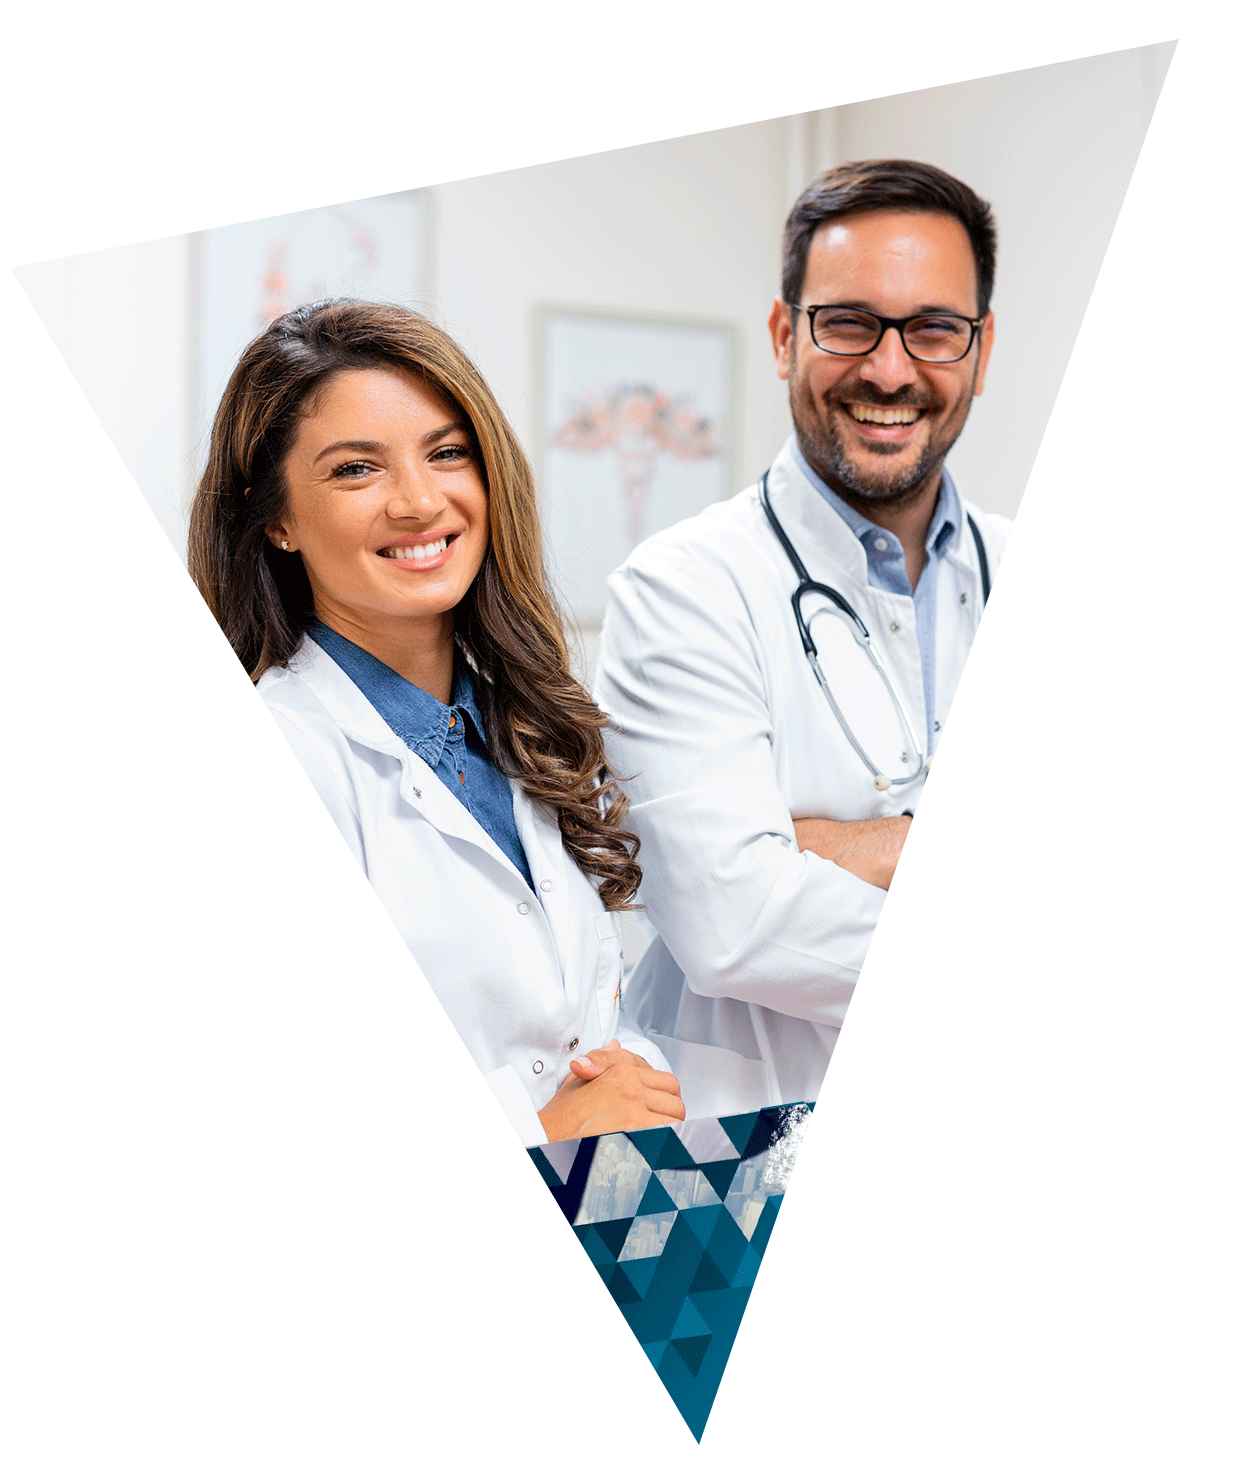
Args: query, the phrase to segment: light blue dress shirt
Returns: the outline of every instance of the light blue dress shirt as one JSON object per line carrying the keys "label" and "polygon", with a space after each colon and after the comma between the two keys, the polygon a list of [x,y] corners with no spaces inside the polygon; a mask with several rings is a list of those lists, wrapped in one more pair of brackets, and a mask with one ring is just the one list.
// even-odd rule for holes
{"label": "light blue dress shirt", "polygon": [[904,549],[897,536],[873,523],[839,497],[809,465],[794,434],[789,443],[795,462],[813,487],[846,524],[865,549],[869,586],[912,598],[923,682],[924,704],[927,720],[928,754],[936,744],[935,695],[935,636],[938,564],[962,524],[962,504],[947,469],[943,471],[937,502],[924,545],[928,557],[916,585],[912,589],[907,572]]}

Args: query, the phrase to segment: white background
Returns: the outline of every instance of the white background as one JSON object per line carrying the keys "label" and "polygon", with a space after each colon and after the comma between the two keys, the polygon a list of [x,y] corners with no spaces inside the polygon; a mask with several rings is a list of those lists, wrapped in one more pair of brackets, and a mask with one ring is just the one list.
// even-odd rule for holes
{"label": "white background", "polygon": [[[1231,334],[1205,314],[1228,297],[1231,34],[1200,6],[1042,4],[1034,17],[965,1],[943,11],[772,2],[703,27],[698,7],[663,3],[613,15],[566,4],[519,8],[340,10],[311,4],[286,17],[226,3],[170,21],[166,7],[22,13],[10,26],[6,264],[37,260],[1124,47],[1181,38],[942,750],[700,1451],[501,1117],[245,679],[21,289],[5,273],[5,623],[9,637],[6,977],[0,1021],[0,1449],[11,1464],[399,1464],[542,1454],[615,1464],[695,1453],[706,1464],[1215,1464],[1232,1462],[1232,1138],[1231,784],[1216,785],[1210,748],[1231,729]],[[1196,302],[1200,327],[1170,360],[1146,352],[1143,306]]]}

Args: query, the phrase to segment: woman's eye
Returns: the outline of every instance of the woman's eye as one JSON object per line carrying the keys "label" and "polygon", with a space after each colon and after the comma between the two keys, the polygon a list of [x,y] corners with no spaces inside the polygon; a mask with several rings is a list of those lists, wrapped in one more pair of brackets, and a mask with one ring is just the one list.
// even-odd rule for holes
{"label": "woman's eye", "polygon": [[372,471],[373,466],[364,461],[349,461],[335,467],[332,471],[332,477],[343,478],[359,478]]}
{"label": "woman's eye", "polygon": [[446,462],[470,459],[472,452],[470,446],[462,444],[449,444],[443,446],[436,451],[432,457],[435,461]]}

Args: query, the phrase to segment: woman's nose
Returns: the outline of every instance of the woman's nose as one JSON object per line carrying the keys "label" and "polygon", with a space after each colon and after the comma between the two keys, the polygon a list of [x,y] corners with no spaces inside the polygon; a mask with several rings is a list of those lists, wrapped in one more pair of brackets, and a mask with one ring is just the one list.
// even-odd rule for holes
{"label": "woman's nose", "polygon": [[398,469],[388,479],[387,514],[394,519],[432,520],[442,507],[444,498],[433,481],[433,477],[413,467],[404,466]]}

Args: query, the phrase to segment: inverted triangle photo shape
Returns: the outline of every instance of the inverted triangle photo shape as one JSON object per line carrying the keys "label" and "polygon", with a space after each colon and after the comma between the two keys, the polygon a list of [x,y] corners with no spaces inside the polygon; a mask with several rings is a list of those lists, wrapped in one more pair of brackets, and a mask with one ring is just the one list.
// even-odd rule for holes
{"label": "inverted triangle photo shape", "polygon": [[[21,283],[467,1047],[613,1304],[696,1440],[702,1439],[810,1121],[844,1014],[989,592],[999,595],[1000,557],[1171,57],[1171,45],[1100,56],[570,161],[24,267]],[[526,527],[541,523],[548,580]],[[603,738],[587,689],[611,718]]]}

